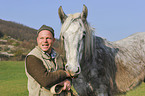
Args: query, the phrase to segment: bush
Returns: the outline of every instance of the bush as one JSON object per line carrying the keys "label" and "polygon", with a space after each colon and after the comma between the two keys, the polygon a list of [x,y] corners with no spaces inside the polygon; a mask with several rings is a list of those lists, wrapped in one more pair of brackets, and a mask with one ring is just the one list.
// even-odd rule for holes
{"label": "bush", "polygon": [[4,36],[4,35],[0,30],[0,38]]}
{"label": "bush", "polygon": [[22,56],[23,52],[20,48],[19,50],[17,50],[14,54],[14,56]]}

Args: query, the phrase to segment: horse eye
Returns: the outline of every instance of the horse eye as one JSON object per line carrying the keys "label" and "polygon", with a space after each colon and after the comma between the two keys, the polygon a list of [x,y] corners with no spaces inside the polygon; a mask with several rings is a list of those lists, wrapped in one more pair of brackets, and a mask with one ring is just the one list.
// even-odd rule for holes
{"label": "horse eye", "polygon": [[84,33],[82,38],[86,38],[85,37]]}
{"label": "horse eye", "polygon": [[85,38],[86,34],[85,30],[83,33],[83,38]]}
{"label": "horse eye", "polygon": [[64,36],[62,36],[62,39],[64,39]]}

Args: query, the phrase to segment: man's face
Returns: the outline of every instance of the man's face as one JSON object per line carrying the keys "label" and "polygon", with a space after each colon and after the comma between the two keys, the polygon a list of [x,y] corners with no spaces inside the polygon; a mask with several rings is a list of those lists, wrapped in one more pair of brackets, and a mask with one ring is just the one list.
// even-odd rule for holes
{"label": "man's face", "polygon": [[39,32],[37,39],[37,43],[38,45],[41,49],[42,50],[50,54],[51,52],[52,47],[55,40],[55,39],[50,31],[46,30],[41,30],[43,31]]}

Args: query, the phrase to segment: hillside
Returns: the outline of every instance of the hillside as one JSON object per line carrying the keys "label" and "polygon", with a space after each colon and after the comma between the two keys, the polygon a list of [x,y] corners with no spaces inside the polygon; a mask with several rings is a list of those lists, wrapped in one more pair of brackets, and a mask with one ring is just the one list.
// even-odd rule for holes
{"label": "hillside", "polygon": [[[14,22],[2,20],[0,18],[0,61],[5,60],[24,60],[26,55],[35,47],[36,43],[37,30]],[[58,40],[56,40],[56,43],[54,45],[57,51],[58,44]]]}
{"label": "hillside", "polygon": [[0,38],[0,61],[5,60],[18,60],[16,61],[24,60],[25,58],[25,57],[29,51],[33,48],[34,48],[35,44],[33,41],[28,41],[30,42],[23,40],[25,41],[20,41],[13,38],[9,36],[4,35],[4,36]]}
{"label": "hillside", "polygon": [[26,55],[36,44],[36,37],[37,33],[36,35],[37,30],[14,22],[2,20],[0,18],[0,61],[3,60],[24,60],[24,59]]}
{"label": "hillside", "polygon": [[1,20],[0,18],[0,37],[5,36],[3,35],[11,36],[13,38],[23,41],[24,40],[28,41],[31,40],[35,40],[37,34],[36,33],[37,30],[29,27],[25,26],[24,25],[9,21]]}

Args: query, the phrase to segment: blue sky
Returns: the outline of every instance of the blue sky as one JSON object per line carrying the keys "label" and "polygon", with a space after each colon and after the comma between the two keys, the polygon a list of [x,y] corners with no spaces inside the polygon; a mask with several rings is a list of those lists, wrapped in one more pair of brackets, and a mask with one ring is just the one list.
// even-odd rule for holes
{"label": "blue sky", "polygon": [[107,39],[109,41],[114,41],[122,39],[134,33],[139,32],[145,32],[145,0],[0,0],[0,19],[9,21],[13,21],[30,27],[33,28],[38,29],[44,24],[48,25],[54,28],[55,32],[55,38],[59,38],[60,31],[61,25],[58,14],[58,9],[61,5],[63,9],[66,14],[74,13],[78,12],[82,12],[83,6],[84,3],[87,6],[88,10],[88,17],[87,19],[91,26],[95,28],[95,35],[100,36]]}

